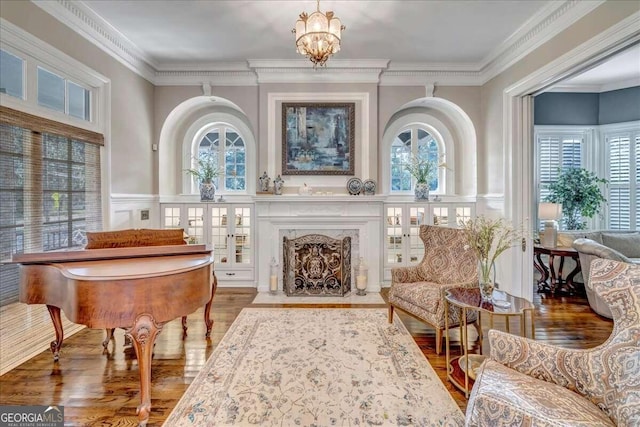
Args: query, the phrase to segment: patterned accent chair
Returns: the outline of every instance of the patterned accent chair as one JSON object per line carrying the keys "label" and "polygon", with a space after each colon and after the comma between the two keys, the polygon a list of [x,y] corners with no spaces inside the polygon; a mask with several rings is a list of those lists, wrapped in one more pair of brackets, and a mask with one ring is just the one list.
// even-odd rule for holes
{"label": "patterned accent chair", "polygon": [[480,368],[467,407],[466,426],[640,426],[640,266],[611,260],[599,259],[593,261],[590,272],[591,282],[596,293],[610,306],[614,322],[613,332],[608,340],[599,346],[586,350],[566,349],[493,330],[489,331],[490,356]]}
{"label": "patterned accent chair", "polygon": [[[475,254],[469,247],[463,230],[436,226],[422,225],[420,229],[420,235],[425,247],[424,257],[418,265],[392,269],[392,283],[389,294],[389,322],[393,321],[394,308],[397,308],[436,328],[436,355],[441,353],[443,332],[445,328],[445,319],[444,300],[446,290],[456,287],[478,287],[478,262]],[[452,308],[449,312],[449,327],[459,326],[461,310]],[[478,314],[470,311],[467,317],[468,323],[476,323]]]}

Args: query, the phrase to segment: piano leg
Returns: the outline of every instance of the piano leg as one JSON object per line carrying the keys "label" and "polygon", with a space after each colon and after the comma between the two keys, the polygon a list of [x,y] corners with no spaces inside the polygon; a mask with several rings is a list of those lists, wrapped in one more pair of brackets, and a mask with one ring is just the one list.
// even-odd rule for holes
{"label": "piano leg", "polygon": [[60,313],[60,308],[51,305],[47,305],[48,310],[54,326],[56,336],[56,340],[50,343],[50,348],[53,354],[54,361],[59,361],[59,353],[64,337],[62,323]]}
{"label": "piano leg", "polygon": [[206,329],[206,338],[209,338],[211,333],[212,327],[214,322],[210,317],[210,312],[214,295],[217,289],[217,278],[214,272],[213,277],[211,295],[210,299],[205,306],[204,312]]}
{"label": "piano leg", "polygon": [[151,408],[150,390],[152,353],[157,334],[162,330],[162,324],[157,324],[151,315],[147,314],[142,314],[137,316],[134,325],[125,332],[131,338],[137,357],[139,368],[141,396],[141,403],[137,409],[138,418],[140,426],[146,426],[149,416]]}
{"label": "piano leg", "polygon": [[113,339],[114,332],[115,328],[106,328],[105,331],[106,331],[106,335],[105,339],[102,343],[103,346],[105,350],[107,350],[110,340]]}

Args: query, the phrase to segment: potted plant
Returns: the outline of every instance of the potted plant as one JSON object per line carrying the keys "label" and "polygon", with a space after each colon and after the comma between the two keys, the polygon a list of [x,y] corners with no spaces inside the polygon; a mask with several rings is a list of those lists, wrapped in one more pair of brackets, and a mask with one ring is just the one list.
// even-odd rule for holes
{"label": "potted plant", "polygon": [[560,172],[558,179],[546,187],[550,190],[550,194],[545,198],[545,201],[562,204],[562,212],[567,230],[580,230],[586,228],[586,223],[583,218],[592,218],[599,210],[602,203],[606,201],[602,193],[600,185],[607,184],[607,180],[599,177],[594,173],[582,168],[569,168]]}
{"label": "potted plant", "polygon": [[494,288],[495,262],[502,253],[513,246],[520,244],[523,235],[508,224],[503,218],[493,219],[489,219],[483,216],[478,216],[477,218],[468,220],[460,224],[467,239],[467,245],[465,249],[469,248],[474,251],[478,259],[479,267],[479,283],[482,300],[491,301]]}
{"label": "potted plant", "polygon": [[195,163],[195,167],[186,170],[187,173],[197,179],[200,185],[200,193],[202,201],[208,201],[215,200],[215,188],[214,179],[222,175],[222,170],[219,168],[215,157],[209,153],[202,153],[198,158],[194,158]]}
{"label": "potted plant", "polygon": [[412,154],[410,161],[404,165],[409,174],[416,179],[416,184],[414,190],[416,200],[428,200],[430,182],[437,178],[437,172],[439,167],[444,167],[444,163],[439,163],[434,160],[422,158]]}

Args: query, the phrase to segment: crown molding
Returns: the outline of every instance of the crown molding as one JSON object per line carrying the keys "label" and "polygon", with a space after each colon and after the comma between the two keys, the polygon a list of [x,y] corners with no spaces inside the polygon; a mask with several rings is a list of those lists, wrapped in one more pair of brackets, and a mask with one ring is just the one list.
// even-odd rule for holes
{"label": "crown molding", "polygon": [[258,80],[255,72],[251,70],[238,70],[234,71],[160,71],[156,72],[153,82],[156,86],[200,86],[204,83],[208,83],[212,86],[254,86],[258,84]]}
{"label": "crown molding", "polygon": [[588,1],[578,0],[567,0],[562,2],[551,2],[531,18],[519,29],[487,56],[481,63],[479,69],[482,74],[482,85],[507,69],[545,43],[549,41],[559,33],[602,4],[606,0],[592,0]]}
{"label": "crown molding", "polygon": [[153,83],[157,64],[122,34],[82,2],[66,0],[30,0],[36,5],[89,41],[132,71],[149,81]]}
{"label": "crown molding", "polygon": [[613,83],[605,84],[563,84],[555,86],[546,91],[548,92],[565,92],[596,93],[600,93],[640,86],[640,77],[635,77],[630,79]]}
{"label": "crown molding", "polygon": [[463,64],[391,63],[387,60],[348,60],[332,59],[326,68],[315,70],[308,60],[253,60],[223,63],[157,63],[81,1],[61,0],[30,0],[36,5],[91,42],[134,72],[156,85],[199,85],[206,81],[216,85],[253,85],[263,83],[318,83],[333,82],[356,83],[378,83],[382,85],[422,85],[428,82],[444,85],[482,85],[508,68],[601,4],[605,0],[569,0],[551,2],[532,17],[503,43],[498,46],[480,62]]}

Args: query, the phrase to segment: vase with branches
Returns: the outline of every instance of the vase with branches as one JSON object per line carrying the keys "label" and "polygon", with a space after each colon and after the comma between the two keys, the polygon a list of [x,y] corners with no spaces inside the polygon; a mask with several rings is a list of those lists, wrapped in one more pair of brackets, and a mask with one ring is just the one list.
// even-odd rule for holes
{"label": "vase with branches", "polygon": [[467,247],[475,253],[478,259],[479,269],[479,282],[482,299],[490,302],[495,285],[494,276],[495,262],[500,255],[508,249],[520,243],[524,233],[519,232],[510,225],[502,218],[490,219],[483,216],[478,216],[477,218],[471,219],[461,223],[462,228],[467,239]]}
{"label": "vase with branches", "polygon": [[447,166],[445,164],[432,159],[420,157],[416,155],[412,155],[409,161],[404,166],[411,176],[416,179],[415,192],[416,200],[428,200],[430,182],[438,177],[438,168]]}
{"label": "vase with branches", "polygon": [[205,201],[214,200],[215,198],[215,186],[214,179],[224,174],[217,164],[217,159],[211,153],[201,153],[199,157],[193,159],[195,163],[193,167],[185,170],[186,173],[194,177],[199,181],[201,200]]}

